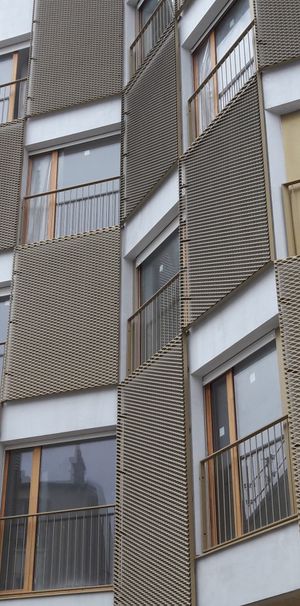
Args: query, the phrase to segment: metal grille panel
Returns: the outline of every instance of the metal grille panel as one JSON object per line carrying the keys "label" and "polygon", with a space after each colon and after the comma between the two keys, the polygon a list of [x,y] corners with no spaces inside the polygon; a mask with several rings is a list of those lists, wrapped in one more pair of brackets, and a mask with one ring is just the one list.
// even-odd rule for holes
{"label": "metal grille panel", "polygon": [[0,250],[6,249],[14,247],[16,243],[19,201],[20,191],[23,149],[23,122],[16,122],[6,125],[0,126]]}
{"label": "metal grille panel", "polygon": [[182,165],[186,187],[188,260],[191,320],[194,320],[217,303],[270,260],[269,239],[261,131],[257,83],[255,77],[204,133],[185,156]]}
{"label": "metal grille panel", "polygon": [[299,34],[300,26],[300,5],[299,0],[255,0],[255,8],[257,24],[258,56],[258,62],[259,68],[262,68],[294,59],[300,58],[300,38]]}
{"label": "metal grille panel", "polygon": [[121,606],[146,606],[156,604],[167,606],[188,606],[191,602],[191,580],[189,540],[187,470],[187,449],[185,427],[185,404],[184,397],[182,341],[178,338],[142,367],[120,386],[119,468],[120,482],[118,493],[117,512],[116,603]]}
{"label": "metal grille panel", "polygon": [[16,254],[13,297],[11,311],[11,323],[7,351],[4,399],[9,400],[118,383],[119,309],[119,292],[120,236],[118,227],[91,234],[28,246],[18,249]]}
{"label": "metal grille panel", "polygon": [[33,59],[31,68],[29,92],[30,99],[29,114],[33,115],[51,111],[121,93],[122,85],[122,70],[123,8],[122,0],[58,0],[36,0],[36,11],[33,40]]}
{"label": "metal grille panel", "polygon": [[126,216],[136,209],[167,172],[177,159],[177,118],[176,95],[176,58],[174,26],[168,36],[158,46],[150,61],[143,67],[125,93],[125,144],[123,148],[125,155],[125,202],[123,199],[123,208]]}
{"label": "metal grille panel", "polygon": [[292,447],[292,457],[294,472],[298,514],[300,519],[300,374],[299,370],[300,348],[300,325],[299,321],[300,313],[300,257],[292,257],[275,263],[277,283],[277,287],[279,307],[279,315],[282,340],[284,363],[286,388],[288,404],[288,410],[290,418],[290,427]]}

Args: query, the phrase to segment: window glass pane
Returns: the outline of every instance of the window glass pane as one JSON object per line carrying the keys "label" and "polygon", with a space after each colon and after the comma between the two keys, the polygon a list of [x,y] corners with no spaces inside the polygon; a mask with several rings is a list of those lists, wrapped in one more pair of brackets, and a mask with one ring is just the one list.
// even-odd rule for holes
{"label": "window glass pane", "polygon": [[216,44],[217,62],[219,62],[226,53],[233,45],[246,28],[251,22],[251,14],[249,4],[249,0],[238,0],[224,17],[216,29]]}
{"label": "window glass pane", "polygon": [[45,192],[49,190],[50,186],[50,180],[51,158],[51,154],[41,154],[43,155],[38,155],[31,158],[32,162],[32,172],[30,193],[33,195],[39,193]]}
{"label": "window glass pane", "polygon": [[58,188],[62,188],[72,186],[77,184],[106,179],[120,175],[120,145],[118,137],[111,137],[111,138],[99,141],[87,142],[83,144],[66,148],[59,152],[58,173]]}
{"label": "window glass pane", "polygon": [[1,383],[3,367],[4,355],[4,345],[2,344],[0,344],[0,383]]}
{"label": "window glass pane", "polygon": [[212,411],[213,437],[213,445],[214,451],[220,450],[221,448],[225,447],[230,443],[227,398],[226,376],[225,375],[212,382],[211,387]]}
{"label": "window glass pane", "polygon": [[179,242],[178,231],[176,230],[171,236],[164,241],[162,245],[157,248],[140,266],[140,303],[142,304],[146,301],[169,281],[179,270]]}
{"label": "window glass pane", "polygon": [[0,343],[4,343],[6,340],[8,323],[9,315],[9,308],[10,300],[9,296],[5,296],[7,297],[0,297]]}
{"label": "window glass pane", "polygon": [[1,84],[5,84],[11,82],[12,74],[12,54],[1,56],[0,55],[0,86],[2,85]]}
{"label": "window glass pane", "polygon": [[[16,91],[16,100],[14,112],[14,118],[24,117],[25,113],[26,95],[26,81],[18,83]],[[18,61],[17,80],[27,78],[28,72],[29,52],[29,48],[26,48],[19,51],[18,56]]]}
{"label": "window glass pane", "polygon": [[282,416],[282,412],[279,379],[276,347],[274,341],[234,368],[234,375],[235,398],[237,419],[238,437],[242,437],[258,429]]}
{"label": "window glass pane", "polygon": [[140,9],[142,27],[146,23],[153,13],[155,9],[159,3],[160,0],[145,0],[142,5]]}
{"label": "window glass pane", "polygon": [[17,450],[9,452],[9,465],[6,492],[5,515],[16,515],[28,513],[28,508],[30,487],[32,466],[32,449],[26,450]]}
{"label": "window glass pane", "polygon": [[40,479],[39,504],[39,511],[51,511],[100,505],[114,503],[115,497],[115,441],[112,437],[98,440],[78,443],[72,443],[59,446],[42,447]]}

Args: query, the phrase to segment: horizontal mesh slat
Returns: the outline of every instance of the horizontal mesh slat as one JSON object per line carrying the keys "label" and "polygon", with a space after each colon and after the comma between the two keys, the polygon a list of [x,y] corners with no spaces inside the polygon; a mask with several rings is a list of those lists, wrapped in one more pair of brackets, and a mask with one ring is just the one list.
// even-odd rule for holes
{"label": "horizontal mesh slat", "polygon": [[0,250],[11,248],[15,246],[16,242],[21,176],[23,151],[23,135],[24,125],[22,121],[12,123],[0,126]]}
{"label": "horizontal mesh slat", "polygon": [[96,233],[19,248],[16,253],[13,297],[11,312],[11,323],[7,351],[4,400],[17,399],[118,383],[119,311],[119,267],[120,263],[119,228],[113,228]]}
{"label": "horizontal mesh slat", "polygon": [[188,271],[189,279],[191,320],[194,320],[217,303],[270,260],[269,239],[261,131],[257,83],[255,77],[216,120],[185,156],[182,164],[187,194]]}
{"label": "horizontal mesh slat", "polygon": [[299,0],[255,0],[255,8],[257,23],[258,57],[258,64],[261,69],[265,67],[270,66],[294,59],[300,58],[300,4]]}
{"label": "horizontal mesh slat", "polygon": [[125,93],[125,142],[123,149],[126,155],[125,187],[124,191],[125,199],[123,206],[125,216],[133,212],[170,168],[177,158],[177,119],[176,96],[176,58],[174,26],[165,40],[158,47],[151,59],[141,71]]}
{"label": "horizontal mesh slat", "polygon": [[116,604],[124,606],[152,606],[156,604],[167,606],[189,606],[191,602],[191,580],[189,534],[187,472],[187,454],[183,376],[183,356],[181,339],[177,338],[153,359],[138,370],[119,388],[119,411],[120,415],[118,460],[120,479],[117,501],[117,512]]}
{"label": "horizontal mesh slat", "polygon": [[33,39],[33,59],[31,69],[29,92],[30,99],[29,114],[33,115],[51,111],[121,93],[122,88],[123,18],[123,5],[122,0],[65,0],[36,0],[36,12]]}
{"label": "horizontal mesh slat", "polygon": [[300,371],[299,367],[300,351],[300,257],[294,257],[275,262],[279,310],[280,327],[282,339],[285,379],[290,420],[290,426],[292,449],[292,456],[295,480],[297,505],[299,518],[300,520]]}

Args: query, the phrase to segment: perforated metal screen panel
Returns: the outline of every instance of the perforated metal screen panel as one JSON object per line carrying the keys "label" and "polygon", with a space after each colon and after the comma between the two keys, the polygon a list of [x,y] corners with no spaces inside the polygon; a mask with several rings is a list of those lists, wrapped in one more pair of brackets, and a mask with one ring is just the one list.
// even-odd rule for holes
{"label": "perforated metal screen panel", "polygon": [[288,403],[288,408],[290,419],[290,427],[292,447],[292,456],[296,487],[296,494],[299,519],[300,521],[300,370],[299,366],[300,356],[300,257],[292,257],[275,263],[276,272],[279,309],[279,315],[283,349],[286,388]]}
{"label": "perforated metal screen panel", "polygon": [[7,351],[4,399],[8,400],[88,388],[118,383],[119,308],[119,267],[120,263],[119,228],[113,228],[96,233],[28,246],[17,250],[15,264],[14,286],[11,313],[11,322]]}
{"label": "perforated metal screen panel", "polygon": [[29,90],[30,99],[28,110],[31,115],[47,112],[121,93],[122,87],[122,76],[123,4],[122,0],[36,0],[36,11],[33,40],[33,54]]}
{"label": "perforated metal screen panel", "polygon": [[183,181],[186,185],[187,199],[188,276],[189,280],[191,321],[195,319],[217,303],[270,260],[269,239],[261,131],[257,83],[255,77],[224,112],[200,138],[185,156],[182,163]]}
{"label": "perforated metal screen panel", "polygon": [[125,138],[123,149],[126,154],[125,167],[125,184],[123,204],[123,216],[130,214],[144,199],[175,162],[177,158],[177,118],[176,95],[176,56],[174,27],[158,46],[149,63],[144,66],[130,86],[125,92]]}
{"label": "perforated metal screen panel", "polygon": [[300,58],[300,4],[299,0],[255,0],[255,9],[257,25],[258,55],[258,66],[262,68],[294,59]]}
{"label": "perforated metal screen panel", "polygon": [[23,121],[13,123],[0,126],[0,250],[8,249],[14,247],[16,243],[21,178],[23,150]]}
{"label": "perforated metal screen panel", "polygon": [[191,572],[190,568],[187,475],[183,373],[182,342],[177,338],[173,343],[119,387],[119,492],[117,500],[116,581],[116,604],[124,606],[151,606],[155,605],[172,606],[189,606],[191,602]]}

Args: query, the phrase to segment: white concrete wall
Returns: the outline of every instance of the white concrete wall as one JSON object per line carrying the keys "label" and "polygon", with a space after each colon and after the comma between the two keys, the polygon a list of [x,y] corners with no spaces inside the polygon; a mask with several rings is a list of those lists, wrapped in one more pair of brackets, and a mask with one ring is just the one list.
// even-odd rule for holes
{"label": "white concrete wall", "polygon": [[265,110],[265,116],[268,154],[270,177],[272,205],[275,238],[276,254],[277,258],[282,258],[287,256],[287,247],[281,187],[283,183],[287,180],[286,175],[281,123],[281,115],[295,111],[300,108],[300,62],[298,61],[265,72],[262,79]]}
{"label": "white concrete wall", "polygon": [[9,251],[10,252],[1,252],[0,255],[0,287],[5,286],[6,286],[10,283],[12,278],[13,262],[13,252]]}
{"label": "white concrete wall", "polygon": [[197,555],[201,553],[201,509],[199,475],[199,463],[206,455],[205,425],[202,377],[215,369],[268,333],[278,325],[278,313],[275,278],[273,268],[269,268],[263,273],[252,280],[243,288],[206,318],[191,327],[188,344],[189,350],[190,384],[193,471],[194,483],[195,538]]}
{"label": "white concrete wall", "polygon": [[[25,602],[26,606],[113,606],[114,601],[112,592],[99,592],[97,593],[93,593],[73,594],[62,596],[40,597],[27,598]],[[24,606],[24,599],[13,599],[13,603],[11,599],[9,600],[4,600],[0,603],[15,606]]]}
{"label": "white concrete wall", "polygon": [[105,431],[115,427],[117,418],[117,388],[105,388],[103,389],[78,392],[56,396],[8,402],[4,403],[1,414],[0,440],[2,444],[15,444],[57,438],[63,441],[64,437],[78,434],[83,436],[92,432]]}
{"label": "white concrete wall", "polygon": [[289,525],[278,528],[244,542],[232,546],[199,559],[196,565],[197,591],[197,606],[241,606],[300,588],[300,540],[298,524],[296,522]]}
{"label": "white concrete wall", "polygon": [[121,277],[121,312],[120,335],[120,379],[123,380],[127,373],[127,321],[134,311],[134,289],[135,259],[168,225],[174,219],[178,216],[179,184],[178,172],[176,170],[166,179],[153,195],[143,206],[125,225],[122,230],[122,254]]}
{"label": "white concrete wall", "polygon": [[17,42],[28,36],[31,31],[32,26],[32,22],[33,0],[1,0],[0,5],[0,47],[10,43]]}
{"label": "white concrete wall", "polygon": [[43,116],[29,119],[26,124],[25,141],[25,146],[28,151],[40,149],[50,146],[71,142],[88,137],[119,131],[121,122],[121,99],[117,97],[106,100],[58,112],[53,113]]}

